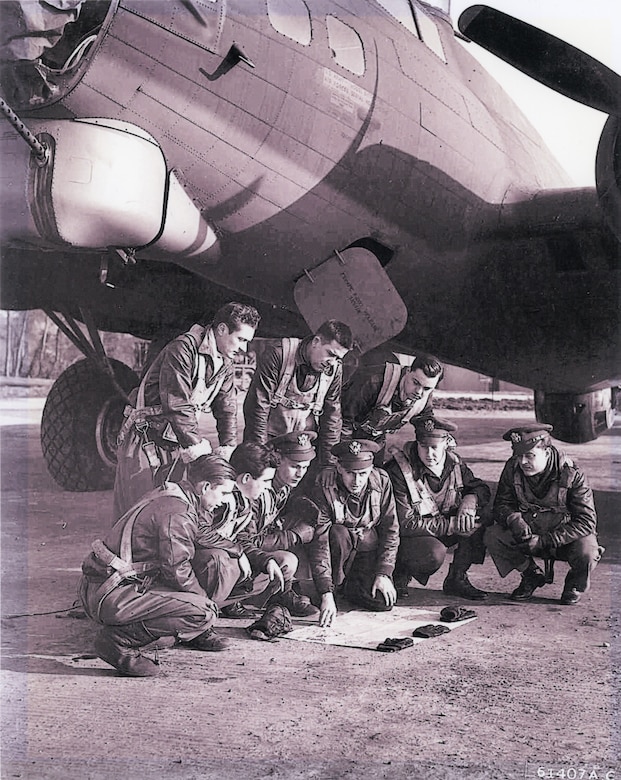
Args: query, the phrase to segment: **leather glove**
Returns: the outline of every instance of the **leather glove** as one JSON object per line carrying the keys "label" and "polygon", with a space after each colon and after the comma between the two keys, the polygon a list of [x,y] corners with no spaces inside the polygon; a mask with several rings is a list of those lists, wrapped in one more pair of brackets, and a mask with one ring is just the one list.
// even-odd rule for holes
{"label": "leather glove", "polygon": [[529,539],[525,540],[518,544],[519,549],[526,554],[532,555],[539,554],[539,555],[543,554],[546,550],[545,546],[540,536],[536,535],[532,535]]}
{"label": "leather glove", "polygon": [[267,607],[260,618],[245,629],[250,635],[250,639],[269,641],[282,634],[290,632],[293,627],[289,610],[283,606],[278,604],[274,604]]}
{"label": "leather glove", "polygon": [[532,530],[531,528],[519,512],[513,512],[506,519],[506,524],[509,531],[517,542],[522,542],[532,535]]}
{"label": "leather glove", "polygon": [[451,623],[469,619],[476,617],[476,612],[467,608],[459,606],[446,606],[440,612],[440,618],[443,622],[447,622]]}
{"label": "leather glove", "polygon": [[438,624],[427,624],[417,627],[412,633],[412,637],[423,638],[432,638],[448,632],[450,631],[449,627]]}

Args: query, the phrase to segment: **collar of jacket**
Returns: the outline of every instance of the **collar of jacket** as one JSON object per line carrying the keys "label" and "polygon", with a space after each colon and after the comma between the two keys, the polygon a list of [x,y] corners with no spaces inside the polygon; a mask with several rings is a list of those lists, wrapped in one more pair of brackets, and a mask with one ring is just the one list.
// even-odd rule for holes
{"label": "collar of jacket", "polygon": [[199,498],[194,491],[191,483],[187,480],[183,480],[179,483],[176,484],[184,493],[188,503],[198,512],[200,506],[200,502]]}
{"label": "collar of jacket", "polygon": [[295,357],[295,364],[296,368],[301,365],[305,365],[309,371],[314,371],[308,359],[307,353],[308,347],[313,336],[308,336],[303,338],[298,346]]}
{"label": "collar of jacket", "polygon": [[214,332],[210,326],[202,326],[195,323],[188,332],[195,340],[198,346],[198,352],[211,358],[213,369],[213,373],[216,374],[227,360],[217,350]]}

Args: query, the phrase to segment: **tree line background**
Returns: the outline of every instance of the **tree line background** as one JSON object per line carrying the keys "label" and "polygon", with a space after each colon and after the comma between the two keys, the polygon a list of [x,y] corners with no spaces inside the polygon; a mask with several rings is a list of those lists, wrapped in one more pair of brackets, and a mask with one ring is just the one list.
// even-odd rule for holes
{"label": "tree line background", "polygon": [[[0,332],[0,375],[7,377],[20,377],[48,379],[56,379],[65,368],[83,356],[80,352],[46,315],[40,309],[29,311],[0,311],[0,322],[4,322]],[[127,334],[109,333],[100,333],[107,355],[125,363],[138,372],[145,361],[148,343]]]}
{"label": "tree line background", "polygon": [[[84,357],[81,353],[57,326],[41,310],[21,311],[0,311],[0,397],[46,393],[48,388],[68,366]],[[107,356],[127,364],[139,376],[147,361],[149,342],[127,334],[99,332]],[[265,346],[266,339],[257,339],[253,345],[253,350],[236,358],[235,379],[238,389],[244,391],[248,388],[256,363],[257,355]]]}
{"label": "tree line background", "polygon": [[[71,364],[83,358],[82,354],[46,315],[42,310],[20,311],[0,311],[0,348],[0,386],[0,396],[18,395],[31,392],[17,386],[31,384],[49,385]],[[465,392],[488,393],[524,391],[524,388],[474,372],[445,364],[445,375],[440,389],[458,393]],[[99,332],[107,355],[126,364],[139,375],[147,359],[149,342],[126,334]],[[253,340],[250,352],[236,358],[236,383],[239,390],[247,390],[259,356],[272,339],[258,338]],[[469,409],[486,403],[467,401]],[[529,409],[532,405],[532,397],[526,402]]]}

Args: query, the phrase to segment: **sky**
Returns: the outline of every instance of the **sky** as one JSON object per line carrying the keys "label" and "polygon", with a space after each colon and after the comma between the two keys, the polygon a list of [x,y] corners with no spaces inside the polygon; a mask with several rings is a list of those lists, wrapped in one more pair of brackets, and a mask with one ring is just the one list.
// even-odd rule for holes
{"label": "sky", "polygon": [[[606,115],[575,102],[539,84],[472,42],[466,46],[495,77],[520,107],[577,185],[591,187],[594,183],[594,170],[597,145]],[[621,2],[615,0],[487,0],[486,4],[544,30],[582,50],[599,60],[621,75]],[[472,0],[451,0],[451,14],[455,22],[464,9],[475,4]]]}

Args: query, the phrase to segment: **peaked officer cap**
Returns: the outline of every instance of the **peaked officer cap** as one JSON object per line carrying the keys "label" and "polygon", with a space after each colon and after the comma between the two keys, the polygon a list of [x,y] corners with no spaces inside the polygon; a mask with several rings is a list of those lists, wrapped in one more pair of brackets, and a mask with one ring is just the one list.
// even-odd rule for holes
{"label": "peaked officer cap", "polygon": [[511,442],[514,454],[520,455],[533,449],[538,442],[548,439],[549,433],[553,430],[553,426],[548,424],[535,422],[512,428],[503,434],[503,439]]}
{"label": "peaked officer cap", "polygon": [[316,455],[316,451],[312,444],[317,437],[317,433],[310,431],[299,431],[289,433],[273,438],[269,442],[280,454],[291,460],[300,462],[307,461],[314,459]]}
{"label": "peaked officer cap", "polygon": [[452,439],[452,435],[457,429],[458,426],[446,420],[434,417],[426,417],[424,418],[416,418],[410,422],[414,426],[416,433],[416,441],[421,442],[427,440],[433,440]]}
{"label": "peaked officer cap", "polygon": [[362,439],[354,439],[352,440],[345,440],[333,446],[331,451],[342,465],[348,468],[363,469],[373,465],[374,454],[381,449],[381,444],[370,440]]}

